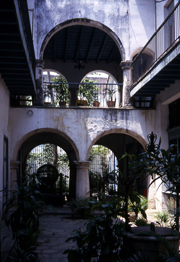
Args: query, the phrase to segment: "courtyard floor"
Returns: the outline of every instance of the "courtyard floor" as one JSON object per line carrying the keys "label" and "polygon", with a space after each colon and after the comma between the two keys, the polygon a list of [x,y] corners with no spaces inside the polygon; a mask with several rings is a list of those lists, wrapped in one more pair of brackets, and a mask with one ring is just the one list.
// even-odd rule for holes
{"label": "courtyard floor", "polygon": [[[65,249],[73,247],[76,243],[69,242],[65,243],[66,239],[71,236],[71,232],[75,229],[81,228],[82,229],[86,227],[87,219],[83,219],[77,218],[73,221],[70,208],[66,207],[61,208],[56,208],[44,210],[44,212],[40,219],[40,229],[41,231],[39,236],[38,241],[37,251],[39,255],[40,262],[67,262],[67,255],[62,255]],[[1,248],[1,259],[0,261],[5,262],[7,255],[12,244],[12,238],[10,234],[4,224],[4,221],[1,221],[1,240],[4,236],[8,236],[3,242]],[[147,217],[149,222],[154,222],[153,210],[148,210]]]}

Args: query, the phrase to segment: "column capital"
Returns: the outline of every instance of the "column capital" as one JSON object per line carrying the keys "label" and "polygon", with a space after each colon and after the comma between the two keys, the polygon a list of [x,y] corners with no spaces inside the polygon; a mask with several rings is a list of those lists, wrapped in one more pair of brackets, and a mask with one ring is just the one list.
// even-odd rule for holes
{"label": "column capital", "polygon": [[131,63],[132,65],[132,60],[128,60],[124,61],[121,61],[120,65],[122,69],[122,70],[131,69],[132,68]]}
{"label": "column capital", "polygon": [[21,161],[11,160],[10,161],[10,169],[14,169],[17,170],[19,166],[20,162]]}
{"label": "column capital", "polygon": [[81,169],[88,168],[90,167],[88,166],[92,163],[89,161],[74,161],[75,165],[76,163],[77,168],[83,168]]}
{"label": "column capital", "polygon": [[41,67],[43,70],[45,62],[45,61],[41,59],[36,59],[36,67]]}

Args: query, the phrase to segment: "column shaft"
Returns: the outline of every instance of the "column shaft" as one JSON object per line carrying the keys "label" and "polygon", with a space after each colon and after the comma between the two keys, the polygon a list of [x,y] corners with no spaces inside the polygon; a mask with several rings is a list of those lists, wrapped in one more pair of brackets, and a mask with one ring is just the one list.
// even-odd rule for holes
{"label": "column shaft", "polygon": [[131,75],[131,68],[132,70],[131,65],[132,61],[122,61],[121,63],[121,67],[123,71],[123,87],[122,102],[122,106],[125,107],[131,108],[130,93],[131,79],[132,78]]}
{"label": "column shaft", "polygon": [[87,198],[90,197],[90,190],[89,175],[89,171],[88,173],[90,162],[88,161],[80,162],[82,161],[77,161],[75,162],[76,164],[76,198],[77,200],[83,197],[83,198]]}

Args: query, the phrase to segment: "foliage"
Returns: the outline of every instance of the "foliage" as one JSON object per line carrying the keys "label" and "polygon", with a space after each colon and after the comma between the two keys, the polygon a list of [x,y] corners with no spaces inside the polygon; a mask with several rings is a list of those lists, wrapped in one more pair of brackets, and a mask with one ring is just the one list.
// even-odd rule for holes
{"label": "foliage", "polygon": [[[150,185],[156,181],[157,179],[161,179],[162,183],[165,183],[167,186],[167,190],[176,193],[176,201],[177,205],[179,203],[180,181],[180,159],[178,155],[174,155],[173,153],[173,149],[175,145],[170,145],[170,146],[167,150],[163,149],[162,150],[160,146],[161,144],[161,139],[155,151],[153,152],[145,152],[140,155],[141,160],[137,161],[133,161],[132,168],[133,172],[138,173],[141,175],[146,174],[150,175],[152,177],[152,181]],[[178,207],[176,209],[175,224],[177,230],[179,230],[179,209]],[[154,179],[154,174],[156,174],[156,176]]]}
{"label": "foliage", "polygon": [[113,96],[116,92],[116,90],[112,87],[114,86],[110,86],[110,85],[106,87],[106,94],[108,94],[110,98],[110,101],[113,101]]}
{"label": "foliage", "polygon": [[90,79],[83,79],[82,84],[80,85],[78,93],[78,98],[79,96],[80,100],[87,99],[87,105],[92,105],[92,103],[98,100],[98,92],[99,88],[95,85],[95,81]]}
{"label": "foliage", "polygon": [[101,145],[96,145],[98,146],[93,146],[90,151],[89,160],[89,161],[93,161],[94,160],[96,156],[100,156],[101,158],[102,159],[106,157],[106,154],[107,156],[110,152],[110,148],[109,150],[108,148]]}
{"label": "foliage", "polygon": [[128,173],[123,173],[119,170],[118,169],[119,176],[118,191],[119,195],[121,195],[123,199],[124,217],[125,217],[126,225],[126,230],[129,231],[129,214],[128,216],[129,210],[135,212],[137,218],[138,213],[140,212],[145,219],[146,217],[145,208],[144,203],[142,206],[141,202],[143,198],[142,197],[135,189],[135,181],[141,176],[136,171],[131,168],[131,162],[133,162],[134,156],[126,153],[127,154],[122,155],[121,159],[119,159],[119,162],[124,160],[128,161],[129,165],[128,164],[129,168],[127,172]]}
{"label": "foliage", "polygon": [[144,219],[142,218],[140,218],[136,220],[135,223],[137,226],[147,226],[147,221]]}
{"label": "foliage", "polygon": [[[5,222],[8,228],[11,229],[14,241],[12,249],[14,250],[14,254],[9,257],[10,261],[33,261],[34,253],[31,249],[37,239],[39,234],[39,217],[41,214],[41,209],[44,204],[41,193],[40,194],[39,188],[40,182],[38,184],[39,178],[36,174],[30,175],[27,174],[26,180],[21,185],[17,184],[16,188],[13,192],[11,197],[7,201],[4,205],[4,214]],[[13,207],[13,210],[10,209]]]}
{"label": "foliage", "polygon": [[123,262],[151,262],[149,258],[149,254],[148,254],[144,252],[143,253],[141,252],[137,252],[137,254],[134,254],[130,257],[124,260]]}
{"label": "foliage", "polygon": [[165,211],[160,212],[160,211],[155,214],[157,215],[153,216],[157,219],[156,223],[160,226],[162,227],[169,226],[170,226],[171,218],[171,216],[167,210]]}
{"label": "foliage", "polygon": [[177,248],[169,243],[169,241],[164,238],[166,237],[159,234],[155,233],[157,232],[152,232],[151,235],[153,236],[165,247],[166,251],[165,253],[160,256],[159,255],[158,261],[161,262],[179,262],[180,260],[180,250],[178,251],[177,252]]}
{"label": "foliage", "polygon": [[89,174],[90,186],[90,193],[92,194],[94,192],[101,192],[99,191],[103,190],[104,184],[103,178],[101,174],[102,173],[96,172],[92,172],[94,171],[89,170]]}
{"label": "foliage", "polygon": [[69,98],[70,98],[68,85],[66,81],[63,77],[59,76],[57,77],[52,78],[52,80],[54,83],[55,84],[50,84],[50,86],[48,87],[50,91],[53,89],[56,91],[55,104],[62,102],[66,102],[67,103],[69,102]]}
{"label": "foliage", "polygon": [[10,254],[7,259],[8,262],[37,262],[39,261],[37,252],[35,251],[33,246],[26,249],[27,250],[22,249],[18,246],[14,248],[14,251],[11,256]]}
{"label": "foliage", "polygon": [[88,223],[85,231],[82,233],[81,229],[75,230],[72,233],[73,236],[67,239],[66,242],[71,240],[77,243],[77,249],[68,249],[64,251],[64,254],[68,254],[68,262],[81,262],[83,261],[90,262],[92,258],[97,258],[96,262],[104,262],[108,261],[115,262],[120,259],[120,252],[121,252],[120,248],[122,244],[122,238],[124,230],[121,221],[117,217],[121,209],[117,208],[119,201],[114,199],[108,203],[104,204],[103,203],[99,203],[94,206],[94,209],[99,209],[104,211],[105,213],[97,217],[91,219]]}

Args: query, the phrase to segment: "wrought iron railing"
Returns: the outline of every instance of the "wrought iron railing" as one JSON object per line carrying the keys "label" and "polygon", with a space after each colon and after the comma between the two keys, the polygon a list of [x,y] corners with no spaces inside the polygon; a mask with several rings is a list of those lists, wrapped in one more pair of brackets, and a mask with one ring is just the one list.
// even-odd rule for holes
{"label": "wrought iron railing", "polygon": [[180,4],[178,1],[178,3],[173,10],[153,35],[138,55],[133,59],[132,66],[133,68],[132,73],[132,77],[133,83],[137,82],[139,78],[143,76],[146,72],[156,61],[160,59],[165,52],[177,41],[179,41],[180,31]]}
{"label": "wrought iron railing", "polygon": [[[119,108],[121,105],[121,99],[122,83],[67,83],[61,82],[57,83],[53,82],[44,82],[43,88],[44,92],[44,105],[52,107],[67,106],[65,107],[74,106],[79,106],[100,107],[114,107]],[[77,99],[74,105],[72,102],[72,98],[75,94],[77,90]]]}

